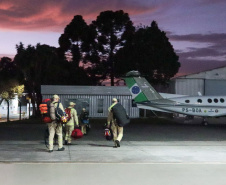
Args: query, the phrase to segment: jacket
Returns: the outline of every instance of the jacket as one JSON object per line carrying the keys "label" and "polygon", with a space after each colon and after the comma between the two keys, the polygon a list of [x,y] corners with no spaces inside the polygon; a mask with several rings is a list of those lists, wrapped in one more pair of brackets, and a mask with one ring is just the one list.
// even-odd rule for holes
{"label": "jacket", "polygon": [[79,123],[78,120],[77,111],[73,108],[69,106],[68,108],[71,109],[71,113],[70,111],[71,115],[71,118],[67,123],[66,125],[70,126],[76,124],[78,127]]}

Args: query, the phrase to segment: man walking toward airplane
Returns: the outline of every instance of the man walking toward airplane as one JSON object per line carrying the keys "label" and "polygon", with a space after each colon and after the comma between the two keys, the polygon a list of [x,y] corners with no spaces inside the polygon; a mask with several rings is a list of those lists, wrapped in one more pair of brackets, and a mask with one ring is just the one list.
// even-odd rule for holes
{"label": "man walking toward airplane", "polygon": [[123,134],[123,127],[120,127],[117,122],[117,121],[113,112],[113,108],[117,103],[118,105],[118,100],[115,98],[113,98],[112,101],[113,104],[108,108],[108,111],[107,126],[109,128],[111,127],[113,134],[114,149],[115,148],[120,147],[120,141],[122,140]]}

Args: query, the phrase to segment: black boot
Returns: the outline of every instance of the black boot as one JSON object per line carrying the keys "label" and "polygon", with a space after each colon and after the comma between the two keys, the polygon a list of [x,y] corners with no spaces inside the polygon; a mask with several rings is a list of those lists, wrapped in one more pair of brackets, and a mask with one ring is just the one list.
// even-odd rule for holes
{"label": "black boot", "polygon": [[63,147],[61,148],[59,148],[58,151],[64,151],[66,149]]}
{"label": "black boot", "polygon": [[120,143],[117,139],[115,142],[118,148],[119,146],[120,148]]}

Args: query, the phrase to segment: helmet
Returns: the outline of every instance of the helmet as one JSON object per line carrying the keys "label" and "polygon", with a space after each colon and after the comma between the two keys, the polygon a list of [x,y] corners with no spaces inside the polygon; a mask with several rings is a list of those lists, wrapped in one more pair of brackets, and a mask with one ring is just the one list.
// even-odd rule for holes
{"label": "helmet", "polygon": [[64,123],[66,123],[68,121],[66,116],[62,116],[61,118],[61,122]]}

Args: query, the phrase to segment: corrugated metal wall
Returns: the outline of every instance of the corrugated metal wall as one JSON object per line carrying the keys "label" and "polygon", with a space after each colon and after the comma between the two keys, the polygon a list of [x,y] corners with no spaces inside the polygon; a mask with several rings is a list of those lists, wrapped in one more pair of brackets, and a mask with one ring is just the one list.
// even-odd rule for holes
{"label": "corrugated metal wall", "polygon": [[[128,114],[131,118],[138,118],[139,116],[139,109],[136,107],[132,107],[132,102],[131,98],[133,97],[126,95],[118,95],[114,96],[108,95],[75,95],[77,94],[70,95],[66,95],[58,94],[60,98],[62,105],[63,103],[64,108],[68,107],[68,103],[71,101],[82,100],[88,101],[89,116],[96,118],[94,117],[102,118],[100,117],[106,118],[108,113],[108,108],[112,103],[112,98],[116,97],[126,110]],[[98,100],[100,100],[103,99],[103,111],[102,113],[98,113]],[[50,98],[54,95],[47,94],[49,95],[43,94],[43,99]],[[79,115],[80,112],[81,107],[76,107]]]}
{"label": "corrugated metal wall", "polygon": [[205,80],[205,95],[226,95],[226,80]]}
{"label": "corrugated metal wall", "polygon": [[[194,96],[198,95],[198,92],[201,92],[203,96],[204,95],[226,95],[226,80],[207,79],[181,79],[178,78],[178,79],[172,81],[175,83],[171,83],[171,87],[175,86],[175,94],[187,95]],[[170,93],[174,93],[173,91]]]}
{"label": "corrugated metal wall", "polygon": [[204,79],[176,79],[175,84],[175,92],[176,94],[187,95],[192,95],[190,96],[194,95],[194,96],[198,95],[198,92],[201,92],[203,96],[204,94]]}

